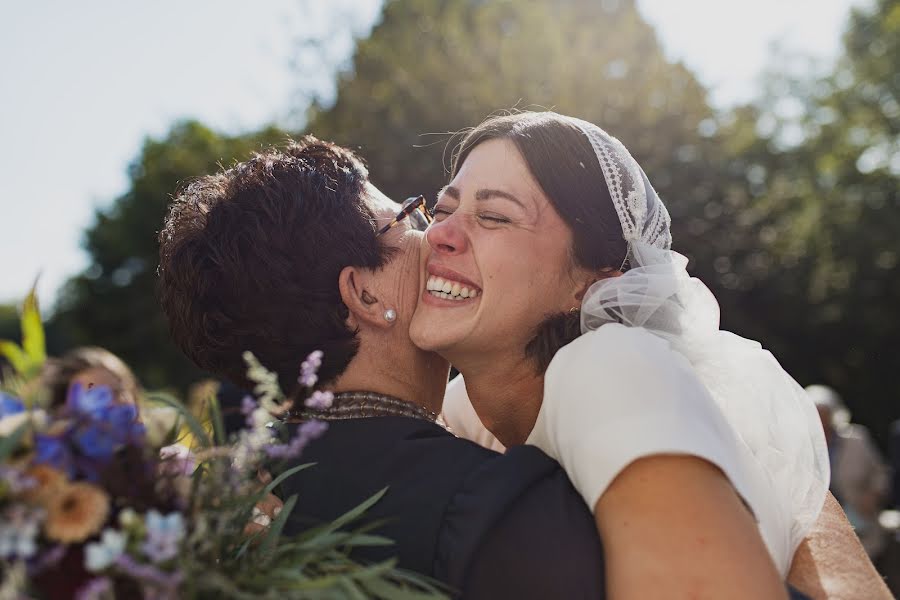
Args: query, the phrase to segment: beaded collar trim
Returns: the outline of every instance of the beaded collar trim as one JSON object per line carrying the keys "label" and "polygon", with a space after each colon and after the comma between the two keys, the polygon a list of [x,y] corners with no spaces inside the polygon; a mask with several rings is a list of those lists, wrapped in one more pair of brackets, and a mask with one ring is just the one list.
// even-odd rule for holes
{"label": "beaded collar trim", "polygon": [[305,408],[290,415],[304,419],[335,420],[391,416],[400,416],[420,419],[435,423],[438,418],[437,414],[418,405],[395,397],[371,392],[343,392],[335,394],[331,407],[324,409],[315,409]]}

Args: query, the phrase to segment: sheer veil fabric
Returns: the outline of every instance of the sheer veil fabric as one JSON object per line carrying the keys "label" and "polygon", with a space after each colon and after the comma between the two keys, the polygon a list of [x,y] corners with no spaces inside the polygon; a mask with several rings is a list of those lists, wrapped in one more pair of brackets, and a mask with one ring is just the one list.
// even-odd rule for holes
{"label": "sheer veil fabric", "polygon": [[[597,281],[585,295],[581,309],[582,337],[558,352],[546,374],[544,402],[529,441],[560,462],[591,508],[617,473],[638,457],[658,453],[682,453],[703,456],[721,468],[755,514],[763,539],[783,576],[788,572],[793,554],[821,512],[830,477],[827,449],[817,412],[801,386],[758,343],[719,329],[719,306],[711,291],[700,281],[687,275],[687,258],[671,250],[670,216],[644,173],[622,143],[592,123],[567,117],[589,140],[597,156],[617,212],[628,248],[627,262],[630,267],[622,276]],[[444,417],[463,434],[485,437],[471,424],[470,405],[461,380],[452,382]]]}

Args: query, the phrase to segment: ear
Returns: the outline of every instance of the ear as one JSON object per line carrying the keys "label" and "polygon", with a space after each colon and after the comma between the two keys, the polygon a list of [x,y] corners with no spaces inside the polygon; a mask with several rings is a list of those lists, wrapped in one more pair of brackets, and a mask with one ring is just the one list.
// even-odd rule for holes
{"label": "ear", "polygon": [[589,271],[585,270],[581,272],[575,286],[574,300],[580,305],[589,288],[598,281],[613,277],[618,277],[622,275],[622,271],[607,267],[596,271]]}
{"label": "ear", "polygon": [[383,316],[386,309],[373,290],[373,275],[370,270],[357,267],[349,266],[343,268],[339,276],[339,291],[343,302],[347,307],[349,311],[348,325],[353,328],[373,327],[382,328],[390,327],[390,323],[384,320]]}

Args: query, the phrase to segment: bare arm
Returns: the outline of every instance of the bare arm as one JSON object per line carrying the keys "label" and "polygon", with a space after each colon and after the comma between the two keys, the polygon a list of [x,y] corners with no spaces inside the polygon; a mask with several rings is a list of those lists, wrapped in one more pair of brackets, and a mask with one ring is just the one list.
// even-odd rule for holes
{"label": "bare arm", "polygon": [[724,474],[709,462],[694,457],[657,455],[638,460],[621,472],[597,502],[594,513],[606,556],[607,596],[613,600],[655,598],[759,598],[774,599],[787,597],[786,589],[758,531],[757,526]]}
{"label": "bare arm", "polygon": [[829,492],[824,507],[816,523],[795,554],[788,577],[788,583],[815,600],[830,598],[872,600],[892,598],[890,592],[870,561],[840,506]]}

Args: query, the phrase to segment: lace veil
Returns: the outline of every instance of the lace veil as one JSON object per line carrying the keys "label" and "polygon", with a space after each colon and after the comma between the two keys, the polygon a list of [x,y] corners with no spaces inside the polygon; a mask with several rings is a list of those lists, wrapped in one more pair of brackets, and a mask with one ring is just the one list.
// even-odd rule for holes
{"label": "lace veil", "polygon": [[639,165],[620,141],[592,123],[567,117],[588,138],[596,154],[616,210],[628,248],[627,261],[631,268],[619,277],[603,279],[590,286],[581,306],[581,327],[583,334],[611,321],[646,329],[669,342],[672,348],[688,359],[742,443],[752,489],[743,491],[759,522],[768,521],[760,530],[777,563],[789,565],[795,550],[821,512],[830,477],[829,459],[822,429],[815,407],[801,387],[760,344],[719,329],[719,306],[713,294],[701,281],[687,275],[687,258],[671,250],[670,215]]}

